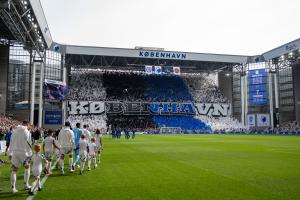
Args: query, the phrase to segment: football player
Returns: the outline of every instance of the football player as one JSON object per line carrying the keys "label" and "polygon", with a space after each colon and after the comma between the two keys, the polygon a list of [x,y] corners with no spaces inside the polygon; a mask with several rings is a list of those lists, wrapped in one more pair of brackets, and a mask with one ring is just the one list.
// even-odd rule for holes
{"label": "football player", "polygon": [[24,172],[24,188],[26,189],[30,189],[30,186],[28,182],[30,177],[30,166],[29,159],[32,154],[32,145],[31,134],[28,129],[29,122],[27,121],[23,121],[22,125],[17,126],[13,131],[13,133],[11,137],[10,144],[8,151],[9,158],[12,162],[11,183],[12,192],[15,193],[19,191],[16,188],[17,172],[19,168],[23,165],[25,169]]}
{"label": "football player", "polygon": [[58,136],[58,143],[60,147],[60,161],[61,173],[64,174],[64,161],[65,155],[69,155],[69,161],[68,159],[70,172],[74,172],[73,159],[73,150],[75,147],[74,134],[72,130],[70,128],[70,124],[69,122],[65,122],[65,125],[61,130]]}
{"label": "football player", "polygon": [[[40,181],[40,178],[42,170],[42,163],[45,162],[45,166],[47,165],[47,161],[44,155],[40,153],[41,149],[41,147],[39,144],[35,144],[34,147],[35,152],[31,157],[31,161],[33,164],[32,170],[34,178],[34,180],[32,184],[31,188],[28,193],[30,194],[28,195],[34,195],[34,191],[37,187],[39,192],[40,190],[41,192],[42,188]],[[45,170],[46,171],[47,171],[46,167]]]}
{"label": "football player", "polygon": [[47,163],[46,168],[48,172],[48,175],[50,175],[52,174],[51,169],[52,159],[54,152],[54,150],[55,148],[59,150],[59,147],[57,145],[53,136],[53,132],[52,130],[48,130],[48,135],[45,139],[44,141],[43,148],[45,156],[48,162]]}

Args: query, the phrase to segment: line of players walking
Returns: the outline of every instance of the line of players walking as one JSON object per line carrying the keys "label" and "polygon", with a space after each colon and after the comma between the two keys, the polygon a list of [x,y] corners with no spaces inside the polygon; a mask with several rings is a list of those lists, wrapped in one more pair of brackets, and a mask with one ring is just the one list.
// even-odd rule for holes
{"label": "line of players walking", "polygon": [[[24,166],[24,188],[28,190],[30,195],[33,195],[35,190],[41,191],[42,187],[40,181],[42,171],[48,175],[52,175],[52,160],[55,156],[55,162],[60,166],[61,174],[65,174],[65,157],[68,156],[69,169],[72,174],[75,170],[75,166],[79,168],[79,175],[83,174],[86,161],[88,166],[88,170],[91,170],[92,161],[95,169],[100,162],[101,154],[103,149],[102,134],[98,128],[93,136],[88,129],[86,124],[82,130],[80,123],[76,123],[76,127],[72,130],[69,122],[66,122],[64,127],[60,131],[57,138],[53,137],[53,132],[48,129],[48,135],[45,139],[42,145],[37,143],[32,146],[31,134],[28,128],[29,123],[25,120],[22,125],[17,126],[13,131],[11,136],[8,154],[12,164],[11,183],[12,192],[15,193],[19,191],[16,188],[17,172],[20,167]],[[32,185],[29,184],[30,172],[30,167],[32,163],[32,171],[34,178]],[[73,150],[74,154],[75,162],[73,162]],[[43,155],[41,152],[43,146]],[[32,153],[32,149],[34,149],[34,153]]]}

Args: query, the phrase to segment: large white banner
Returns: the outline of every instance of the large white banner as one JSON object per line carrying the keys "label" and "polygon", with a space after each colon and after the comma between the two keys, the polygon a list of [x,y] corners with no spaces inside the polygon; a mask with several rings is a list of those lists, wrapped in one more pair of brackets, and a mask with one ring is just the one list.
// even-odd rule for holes
{"label": "large white banner", "polygon": [[105,114],[103,113],[112,114],[137,115],[201,115],[217,117],[226,117],[231,115],[231,104],[203,103],[198,103],[194,104],[191,102],[112,102],[82,101],[68,101],[68,109],[69,115],[74,115]]}
{"label": "large white banner", "polygon": [[95,114],[103,114],[105,111],[105,102],[100,102],[96,101],[92,102],[88,101],[69,101],[68,103],[68,107],[69,115],[78,115]]}

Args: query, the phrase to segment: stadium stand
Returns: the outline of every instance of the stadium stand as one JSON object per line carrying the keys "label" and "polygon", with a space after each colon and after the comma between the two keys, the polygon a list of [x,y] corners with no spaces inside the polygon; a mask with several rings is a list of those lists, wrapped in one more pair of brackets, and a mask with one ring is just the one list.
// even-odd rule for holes
{"label": "stadium stand", "polygon": [[154,124],[152,121],[150,116],[116,116],[111,115],[107,116],[107,124],[109,124],[112,126],[112,130],[118,130],[123,131],[123,130],[143,132],[146,130],[153,129],[155,128]]}
{"label": "stadium stand", "polygon": [[68,98],[69,100],[88,101],[101,100],[105,100],[106,98],[106,91],[103,86],[103,73],[99,71],[93,70],[95,71],[85,70],[72,70],[71,74],[70,85],[68,94]]}
{"label": "stadium stand", "polygon": [[[193,102],[192,96],[189,92],[188,88],[183,79],[179,76],[162,76],[152,75],[147,77],[147,87],[145,95],[149,101],[168,102]],[[155,124],[157,128],[166,127],[173,127],[180,128],[184,133],[195,132],[199,130],[206,131],[210,130],[210,127],[203,123],[200,119],[196,119],[192,116],[153,116],[152,119]]]}
{"label": "stadium stand", "polygon": [[182,78],[178,76],[164,76],[150,75],[152,76],[147,76],[147,88],[145,92],[145,95],[148,101],[153,102],[157,101],[160,102],[175,102],[188,101],[192,102],[193,100],[191,95],[188,90],[188,89]]}
{"label": "stadium stand", "polygon": [[[175,102],[193,102],[194,100],[184,79],[179,76],[168,76],[146,75],[141,73],[127,72],[100,71],[96,70],[74,70],[71,77],[69,93],[68,99],[78,101],[82,100],[87,101],[100,101],[104,100],[109,101],[133,101],[166,102],[170,101]],[[200,119],[196,119],[192,116],[167,116],[139,117],[115,115],[107,117],[107,124],[112,125],[113,129],[122,129],[149,130],[158,129],[171,126],[180,128],[185,131],[210,130],[209,126],[205,125]],[[93,130],[96,126],[103,129],[107,128],[105,121],[106,116],[99,119],[92,115],[90,116],[70,116],[68,120],[74,125],[77,121],[85,121]],[[97,121],[94,123],[94,118]]]}
{"label": "stadium stand", "polygon": [[180,128],[182,133],[197,133],[202,131],[203,132],[209,132],[210,130],[210,126],[201,121],[201,119],[197,119],[192,116],[153,116],[153,120],[155,124],[159,127],[176,127]]}
{"label": "stadium stand", "polygon": [[248,130],[248,128],[244,126],[237,120],[230,117],[222,117],[218,118],[207,116],[196,116],[197,119],[199,119],[209,126],[212,130],[212,132],[219,132],[230,133],[236,131],[243,131],[247,132]]}
{"label": "stadium stand", "polygon": [[[205,73],[182,74],[181,76],[159,75],[146,75],[142,72],[132,72],[117,70],[106,71],[102,70],[81,69],[71,71],[71,78],[68,99],[78,101],[132,101],[139,102],[143,101],[154,102],[184,102],[215,103],[228,103],[227,99],[220,91],[216,83],[216,75]],[[72,115],[68,118],[74,128],[76,122],[80,121],[89,125],[91,130],[99,128],[106,132],[107,127],[111,126],[113,130],[121,130],[137,131],[153,133],[158,133],[163,129],[170,128],[180,130],[181,133],[196,133],[200,132],[205,133],[263,133],[285,134],[288,130],[298,134],[300,128],[300,120],[283,124],[280,128],[276,128],[273,130],[265,130],[261,131],[253,130],[251,132],[237,120],[230,117],[192,116],[148,116],[104,115],[90,115],[86,116]]]}
{"label": "stadium stand", "polygon": [[133,73],[121,73],[107,72],[103,74],[103,85],[107,93],[106,100],[111,101],[145,101],[144,91],[146,87],[146,77],[142,75],[140,75]]}
{"label": "stadium stand", "polygon": [[12,118],[1,115],[0,116],[0,132],[6,132],[4,131],[9,130],[10,127],[14,127],[21,124],[21,122],[17,120],[12,119]]}
{"label": "stadium stand", "polygon": [[214,80],[216,78],[214,74],[200,73],[196,74],[187,74],[183,75],[183,78],[191,93],[195,102],[204,103],[227,103],[228,101],[224,95],[221,92],[217,86]]}

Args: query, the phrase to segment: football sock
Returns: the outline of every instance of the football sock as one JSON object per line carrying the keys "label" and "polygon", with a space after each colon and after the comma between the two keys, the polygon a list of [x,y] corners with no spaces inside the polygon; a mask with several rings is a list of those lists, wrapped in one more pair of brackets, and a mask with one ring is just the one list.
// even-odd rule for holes
{"label": "football sock", "polygon": [[24,171],[24,183],[26,186],[29,185],[28,181],[29,183],[30,173],[30,168],[26,169]]}
{"label": "football sock", "polygon": [[52,166],[52,165],[51,161],[49,161],[48,166],[47,170],[48,168],[48,172],[51,172],[52,168],[51,170]]}
{"label": "football sock", "polygon": [[84,170],[84,166],[85,162],[80,162],[80,171],[83,171]]}
{"label": "football sock", "polygon": [[29,191],[33,192],[34,192],[34,191],[38,184],[38,180],[34,180],[34,182],[32,184],[31,190]]}
{"label": "football sock", "polygon": [[88,159],[88,168],[90,168],[91,164],[91,159]]}
{"label": "football sock", "polygon": [[41,183],[39,178],[37,182],[37,187],[40,188],[41,188]]}
{"label": "football sock", "polygon": [[69,165],[70,171],[72,168],[73,162],[73,158],[69,158]]}
{"label": "football sock", "polygon": [[74,165],[77,165],[79,161],[79,155],[76,155]]}
{"label": "football sock", "polygon": [[60,162],[60,166],[63,171],[64,169],[64,160],[61,159]]}
{"label": "football sock", "polygon": [[16,180],[17,178],[16,173],[17,172],[13,171],[11,173],[11,184],[12,188],[16,188]]}

